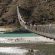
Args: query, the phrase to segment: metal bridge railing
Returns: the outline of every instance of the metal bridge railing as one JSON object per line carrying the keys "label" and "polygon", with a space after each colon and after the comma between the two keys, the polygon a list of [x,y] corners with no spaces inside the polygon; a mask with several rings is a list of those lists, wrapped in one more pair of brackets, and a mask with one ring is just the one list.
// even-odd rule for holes
{"label": "metal bridge railing", "polygon": [[51,34],[55,34],[55,26],[54,28],[55,24],[51,25],[53,24],[43,25],[34,25],[30,24],[30,26],[27,25],[30,30],[35,31],[47,33]]}

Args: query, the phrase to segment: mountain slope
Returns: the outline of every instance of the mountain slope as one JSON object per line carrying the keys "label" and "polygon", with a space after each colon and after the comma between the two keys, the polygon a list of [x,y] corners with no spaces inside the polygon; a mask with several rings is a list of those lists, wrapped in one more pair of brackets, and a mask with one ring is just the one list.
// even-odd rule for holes
{"label": "mountain slope", "polygon": [[[0,26],[1,24],[2,23],[3,23],[4,26],[6,24],[7,25],[14,24],[14,26],[17,24],[19,24],[17,17],[17,8],[16,10],[17,5],[23,9],[28,10],[26,11],[31,11],[31,13],[30,17],[27,17],[27,19],[30,23],[31,21],[28,20],[32,20],[33,22],[33,20],[38,24],[42,24],[55,23],[55,0],[0,0],[0,22]],[[2,21],[4,22],[1,22],[2,19]]]}

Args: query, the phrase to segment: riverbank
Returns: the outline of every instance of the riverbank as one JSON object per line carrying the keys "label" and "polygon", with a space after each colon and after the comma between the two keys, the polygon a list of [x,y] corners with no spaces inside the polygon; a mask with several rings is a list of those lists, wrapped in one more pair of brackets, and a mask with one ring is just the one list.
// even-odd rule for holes
{"label": "riverbank", "polygon": [[[23,54],[23,52],[22,49],[24,49],[24,50],[29,50],[29,49],[38,50],[41,52],[42,55],[44,52],[46,55],[55,55],[55,44],[49,44],[49,45],[46,45],[46,44],[16,44],[11,46],[11,45],[7,45],[7,46],[0,46],[0,53],[3,52],[4,55],[4,54],[9,52],[9,53],[14,53],[15,50],[15,53],[16,53],[16,50],[19,53],[17,49],[19,49],[19,46],[20,47]],[[14,50],[14,49],[16,49]],[[9,51],[7,52],[7,51]],[[2,49],[1,49],[2,48]],[[2,51],[1,51],[2,50]],[[11,51],[10,50],[11,50]],[[15,54],[14,55],[15,55]]]}
{"label": "riverbank", "polygon": [[18,43],[16,44],[23,43],[41,43],[50,44],[54,44],[55,42],[53,39],[51,39],[38,35],[34,33],[10,33],[6,34],[7,33],[3,34],[0,34],[0,43],[6,43],[11,44],[9,43],[13,44],[11,43],[15,44]]}
{"label": "riverbank", "polygon": [[18,27],[16,27],[12,25],[8,25],[6,26],[0,26],[0,33],[4,32],[2,33],[8,32],[12,32],[18,29],[16,28]]}

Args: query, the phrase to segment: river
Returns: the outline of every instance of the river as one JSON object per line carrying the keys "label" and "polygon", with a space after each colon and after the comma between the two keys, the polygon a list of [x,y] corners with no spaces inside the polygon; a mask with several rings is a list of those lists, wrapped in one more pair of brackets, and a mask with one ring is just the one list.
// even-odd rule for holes
{"label": "river", "polygon": [[55,43],[55,41],[52,39],[47,38],[36,34],[34,33],[5,33],[3,34],[4,33],[0,34],[0,43],[31,43],[44,42],[48,42]]}

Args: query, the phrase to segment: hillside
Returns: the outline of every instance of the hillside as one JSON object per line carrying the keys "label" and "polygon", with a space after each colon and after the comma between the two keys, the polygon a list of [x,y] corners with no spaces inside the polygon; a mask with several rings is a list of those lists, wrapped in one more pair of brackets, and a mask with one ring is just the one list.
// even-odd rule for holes
{"label": "hillside", "polygon": [[[51,23],[55,23],[55,0],[0,0],[0,24],[1,26],[5,25],[9,25],[12,24],[10,25],[14,24],[15,27],[17,23],[19,26],[19,23],[17,17],[17,8],[16,10],[17,5],[23,9],[31,12],[31,15],[28,17],[26,17],[29,22],[32,22],[33,20],[38,24],[44,24]],[[31,21],[28,20],[32,19],[31,20]],[[24,15],[25,15],[25,14],[24,13]],[[27,13],[27,15],[28,15],[28,14]],[[25,20],[26,20],[26,19],[25,18]]]}
{"label": "hillside", "polygon": [[[17,13],[16,8],[17,4],[16,6],[17,2],[17,0],[0,0],[0,23],[2,23],[3,25],[1,26],[5,25],[9,25],[12,24],[10,25],[14,24],[14,26],[18,23],[17,18]],[[1,25],[2,24],[0,24],[0,25]]]}

